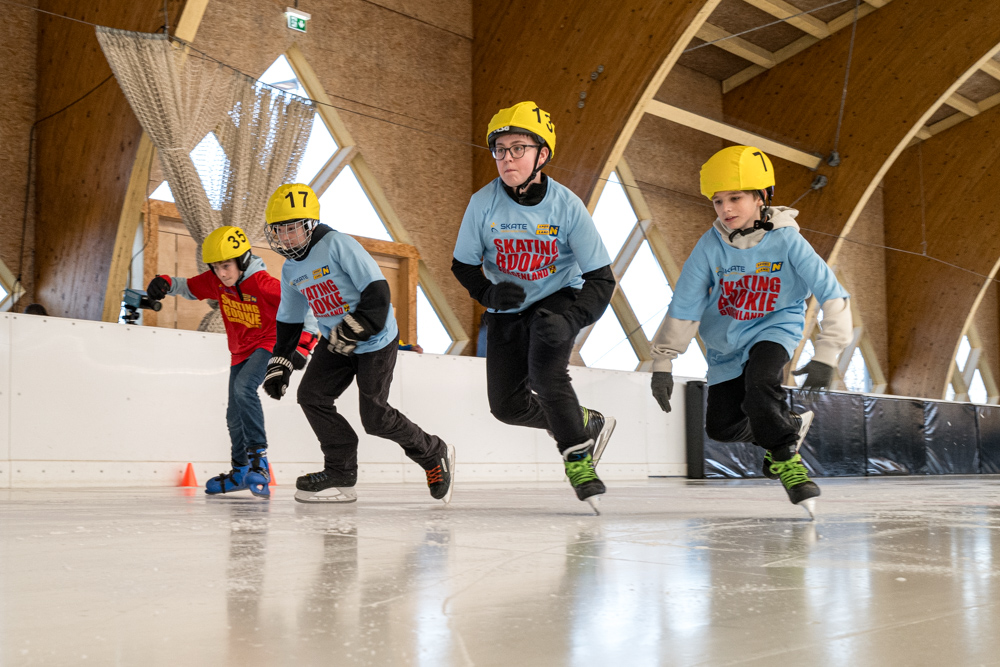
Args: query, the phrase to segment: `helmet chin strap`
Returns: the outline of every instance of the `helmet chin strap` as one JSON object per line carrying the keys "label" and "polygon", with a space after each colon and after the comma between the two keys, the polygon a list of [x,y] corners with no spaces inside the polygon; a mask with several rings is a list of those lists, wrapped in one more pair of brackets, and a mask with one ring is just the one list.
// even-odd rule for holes
{"label": "helmet chin strap", "polygon": [[771,231],[774,226],[770,220],[769,211],[770,207],[768,199],[766,195],[766,191],[760,191],[761,199],[764,203],[760,211],[760,219],[754,221],[753,227],[735,230],[729,236],[730,243],[738,236],[744,236],[752,233],[759,229],[767,231]]}
{"label": "helmet chin strap", "polygon": [[536,156],[533,165],[533,169],[530,175],[523,183],[513,188],[515,195],[520,203],[525,197],[527,189],[535,178],[540,170],[547,164],[551,155],[551,148],[549,156],[543,164],[539,165],[538,163],[541,147],[536,150]]}

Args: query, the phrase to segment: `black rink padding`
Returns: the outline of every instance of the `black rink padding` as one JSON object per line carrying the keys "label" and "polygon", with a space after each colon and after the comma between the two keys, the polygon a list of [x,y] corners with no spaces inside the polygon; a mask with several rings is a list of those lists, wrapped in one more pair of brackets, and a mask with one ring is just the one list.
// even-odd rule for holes
{"label": "black rink padding", "polygon": [[[818,477],[857,476],[971,474],[1000,474],[1000,407],[910,398],[875,396],[843,392],[824,392],[811,394],[790,388],[789,399],[793,412],[814,411],[816,417],[800,452],[812,474]],[[764,451],[751,443],[720,443],[708,437],[703,429],[707,394],[705,383],[691,381],[685,385],[688,478],[760,478]]]}

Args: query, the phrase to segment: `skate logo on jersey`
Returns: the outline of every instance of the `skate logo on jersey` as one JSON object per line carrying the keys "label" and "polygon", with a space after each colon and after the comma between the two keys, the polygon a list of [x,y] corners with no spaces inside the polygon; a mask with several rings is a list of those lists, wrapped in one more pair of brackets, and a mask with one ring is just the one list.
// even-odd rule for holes
{"label": "skate logo on jersey", "polygon": [[314,270],[312,273],[312,279],[317,280],[324,276],[329,275],[330,271],[329,267],[330,266],[326,265]]}
{"label": "skate logo on jersey", "polygon": [[755,273],[759,274],[762,273],[772,273],[780,271],[783,265],[783,262],[775,262],[763,261],[757,263]]}
{"label": "skate logo on jersey", "polygon": [[310,307],[316,317],[327,317],[341,315],[349,311],[349,306],[342,297],[338,288],[332,280],[329,279],[303,289],[302,294],[308,299]]}
{"label": "skate logo on jersey", "polygon": [[258,306],[247,302],[236,300],[226,293],[221,293],[219,301],[220,309],[225,319],[234,324],[242,324],[248,328],[261,328],[261,316]]}
{"label": "skate logo on jersey", "polygon": [[720,279],[730,274],[735,273],[745,273],[746,271],[745,267],[741,265],[734,265],[727,268],[720,267],[716,267],[715,272]]}
{"label": "skate logo on jersey", "polygon": [[719,298],[718,305],[719,313],[724,316],[728,316],[741,321],[756,319],[774,311],[781,289],[781,278],[775,277],[752,275],[748,275],[736,280],[721,282],[722,292]]}
{"label": "skate logo on jersey", "polygon": [[542,240],[530,239],[494,239],[494,245],[497,250],[496,265],[499,270],[512,276],[520,279],[532,281],[546,277],[555,273],[554,263],[559,257],[558,245],[556,240]]}
{"label": "skate logo on jersey", "polygon": [[309,279],[309,275],[302,275],[289,282],[292,287],[297,287],[297,285]]}
{"label": "skate logo on jersey", "polygon": [[560,228],[558,225],[541,224],[536,226],[536,235],[540,235],[557,236]]}
{"label": "skate logo on jersey", "polygon": [[490,222],[491,232],[496,233],[515,233],[529,231],[529,227],[527,223],[500,223],[499,225],[495,222]]}

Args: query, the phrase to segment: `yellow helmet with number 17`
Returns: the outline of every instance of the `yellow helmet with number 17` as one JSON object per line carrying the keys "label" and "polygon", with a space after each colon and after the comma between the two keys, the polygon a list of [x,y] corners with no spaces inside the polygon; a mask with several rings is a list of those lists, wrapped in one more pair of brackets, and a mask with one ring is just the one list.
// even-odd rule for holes
{"label": "yellow helmet with number 17", "polygon": [[320,209],[319,198],[309,185],[298,183],[280,185],[269,199],[265,211],[265,229],[266,237],[272,250],[287,258],[297,260],[302,258],[308,253],[313,231],[320,218]]}

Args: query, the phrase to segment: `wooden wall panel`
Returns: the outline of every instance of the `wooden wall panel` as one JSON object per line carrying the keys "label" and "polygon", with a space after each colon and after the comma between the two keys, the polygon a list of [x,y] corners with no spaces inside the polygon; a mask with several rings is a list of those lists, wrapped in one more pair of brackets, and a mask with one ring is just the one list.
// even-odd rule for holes
{"label": "wooden wall panel", "polygon": [[[52,315],[100,320],[119,221],[142,130],[113,78],[67,110],[39,124],[37,132],[36,242],[35,261],[36,295]],[[56,16],[42,15],[38,19],[37,118],[42,119],[78,99],[111,74],[92,27]],[[96,0],[84,4],[70,0],[41,0],[38,7],[56,14],[119,28],[152,32],[164,24],[163,3],[159,0]],[[182,1],[168,0],[171,16],[176,17]]]}
{"label": "wooden wall panel", "polygon": [[[804,233],[820,254],[832,260],[840,234],[847,233],[893,161],[945,94],[956,87],[971,73],[970,69],[1000,44],[1000,15],[993,0],[896,0],[859,21],[840,143],[841,165],[835,168],[823,164],[818,171],[830,178],[825,190],[807,195],[799,205],[804,226],[820,233]],[[813,153],[828,154],[833,147],[851,30],[846,28],[725,95],[726,121]],[[778,203],[788,203],[807,190],[816,173],[782,160],[775,160]]]}
{"label": "wooden wall panel", "polygon": [[[885,179],[885,232],[887,245],[909,252],[887,252],[887,318],[889,325],[889,384],[892,393],[939,398],[944,397],[951,365],[963,332],[990,282],[981,276],[994,276],[1000,259],[1000,218],[995,214],[1000,203],[1000,107],[996,107],[903,152]],[[926,257],[922,256],[924,239],[926,230]]]}
{"label": "wooden wall panel", "polygon": [[[526,0],[474,0],[473,87],[473,129],[471,141],[484,146],[487,123],[499,109],[524,100],[533,100],[552,115],[557,135],[556,153],[547,173],[587,201],[640,100],[664,62],[699,13],[712,0],[683,0],[651,3],[640,0],[623,0],[612,4],[583,0],[530,2]],[[496,165],[487,151],[478,149],[474,156],[473,188],[477,190],[497,176]],[[604,69],[595,81],[590,76],[600,65]],[[585,92],[584,108],[577,106]]]}

